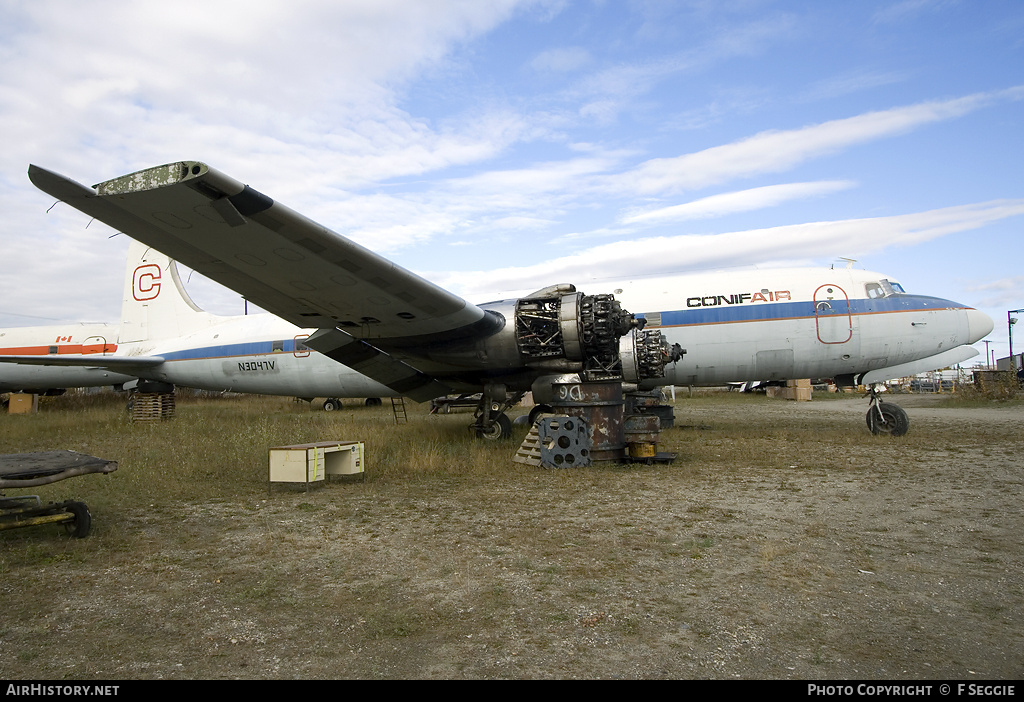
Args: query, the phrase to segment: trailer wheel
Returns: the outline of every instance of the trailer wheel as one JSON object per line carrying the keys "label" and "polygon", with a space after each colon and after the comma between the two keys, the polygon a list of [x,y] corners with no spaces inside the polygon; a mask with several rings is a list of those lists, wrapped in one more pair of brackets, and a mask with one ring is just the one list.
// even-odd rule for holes
{"label": "trailer wheel", "polygon": [[75,516],[74,521],[64,523],[65,527],[69,535],[74,538],[85,538],[89,533],[91,529],[91,515],[86,504],[82,502],[69,502],[66,509]]}

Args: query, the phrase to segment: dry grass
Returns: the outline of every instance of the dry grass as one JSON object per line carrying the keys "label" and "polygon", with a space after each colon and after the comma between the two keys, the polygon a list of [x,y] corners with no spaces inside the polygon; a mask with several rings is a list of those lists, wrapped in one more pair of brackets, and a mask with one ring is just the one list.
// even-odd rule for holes
{"label": "dry grass", "polygon": [[[967,677],[1018,677],[1024,669],[1024,579],[1020,544],[1020,407],[1000,406],[1001,414],[973,408],[912,412],[912,433],[897,440],[867,434],[860,400],[798,404],[758,397],[718,394],[678,399],[677,428],[664,432],[662,448],[681,454],[672,466],[603,466],[583,470],[543,471],[511,462],[515,441],[499,445],[474,441],[466,427],[470,414],[427,416],[424,407],[409,407],[409,426],[395,427],[390,408],[353,406],[331,414],[276,398],[181,399],[175,420],[152,425],[128,423],[119,398],[53,398],[34,416],[0,416],[0,451],[11,452],[68,448],[120,461],[118,472],[66,481],[36,491],[47,499],[82,498],[94,512],[94,535],[76,541],[43,527],[0,533],[0,674],[7,678],[414,677]],[[366,481],[340,481],[315,489],[266,488],[268,446],[345,438],[367,443]]]}

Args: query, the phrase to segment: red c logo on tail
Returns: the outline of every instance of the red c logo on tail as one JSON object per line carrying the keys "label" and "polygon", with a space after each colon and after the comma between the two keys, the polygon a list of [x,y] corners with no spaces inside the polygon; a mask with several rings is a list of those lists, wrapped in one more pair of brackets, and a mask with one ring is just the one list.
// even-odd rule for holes
{"label": "red c logo on tail", "polygon": [[133,275],[133,296],[136,301],[145,301],[155,299],[159,294],[161,286],[161,270],[159,266],[155,264],[147,264],[136,268]]}

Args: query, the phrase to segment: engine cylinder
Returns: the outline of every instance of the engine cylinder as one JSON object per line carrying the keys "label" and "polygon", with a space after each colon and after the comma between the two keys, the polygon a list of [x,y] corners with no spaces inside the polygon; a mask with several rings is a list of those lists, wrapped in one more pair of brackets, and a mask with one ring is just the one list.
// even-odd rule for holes
{"label": "engine cylinder", "polygon": [[635,330],[620,339],[619,350],[622,361],[622,375],[626,381],[632,383],[664,377],[666,363],[671,359],[671,351],[667,340],[658,329]]}
{"label": "engine cylinder", "polygon": [[[515,324],[517,348],[527,366],[563,370],[579,370],[589,380],[607,379],[621,377],[622,365],[619,356],[619,338],[638,326],[637,320],[622,308],[612,295],[585,295],[576,291],[566,292],[562,289],[540,291],[547,294],[520,299],[516,302]],[[573,362],[567,364],[558,359]]]}

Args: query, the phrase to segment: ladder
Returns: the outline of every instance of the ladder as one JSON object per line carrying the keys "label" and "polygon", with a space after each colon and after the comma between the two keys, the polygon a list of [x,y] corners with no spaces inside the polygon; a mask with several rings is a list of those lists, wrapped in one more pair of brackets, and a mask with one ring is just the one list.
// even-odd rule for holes
{"label": "ladder", "polygon": [[404,401],[404,397],[391,397],[393,412],[396,424],[407,424],[408,422],[407,413]]}

